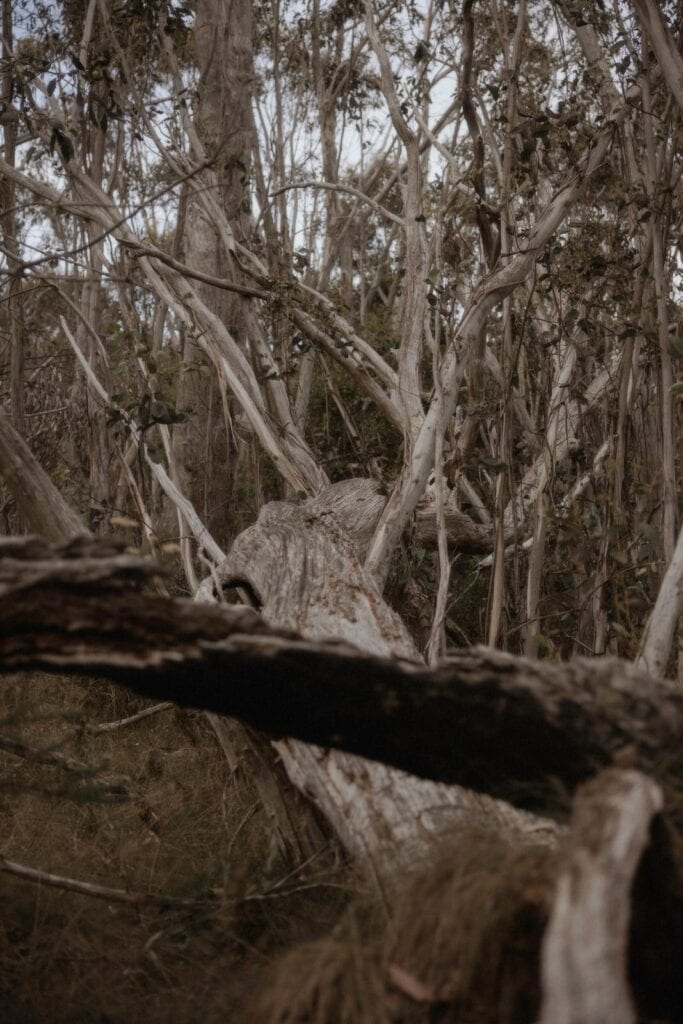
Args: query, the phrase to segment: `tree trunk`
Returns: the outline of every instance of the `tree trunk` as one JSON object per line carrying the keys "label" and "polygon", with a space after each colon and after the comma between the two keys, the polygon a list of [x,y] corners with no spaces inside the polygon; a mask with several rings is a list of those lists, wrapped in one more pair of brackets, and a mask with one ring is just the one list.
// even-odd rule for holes
{"label": "tree trunk", "polygon": [[[247,182],[254,139],[250,106],[253,80],[252,17],[250,0],[198,0],[194,39],[200,74],[196,127],[198,136],[219,186],[212,192],[215,202],[221,207],[236,238],[243,241],[250,219]],[[242,443],[237,440],[244,427],[238,405],[223,392],[218,374],[209,364],[189,331],[183,355],[184,367],[178,390],[178,408],[189,417],[174,429],[174,439],[181,476],[181,490],[189,497],[212,534],[224,544],[232,517],[230,505],[239,470]],[[184,244],[186,263],[196,271],[219,278],[234,276],[234,268],[218,226],[209,216],[201,196],[190,190]],[[196,281],[196,288],[203,302],[222,321],[242,348],[246,348],[247,312],[244,297]],[[202,178],[196,184],[200,191],[206,184]]]}
{"label": "tree trunk", "polygon": [[27,523],[31,530],[54,542],[60,542],[67,538],[87,534],[87,530],[78,516],[63,499],[22,438],[12,426],[7,416],[0,412],[0,474],[14,498],[23,521]]}
{"label": "tree trunk", "polygon": [[[396,657],[420,663],[420,657],[401,619],[386,605],[372,577],[362,568],[362,559],[385,503],[372,480],[350,480],[332,486],[317,497],[299,504],[276,502],[263,507],[257,523],[238,537],[219,574],[225,582],[246,581],[255,594],[264,620],[283,629],[291,629],[310,641],[346,640],[365,652],[387,658]],[[384,765],[370,763],[358,757],[287,739],[274,744],[293,783],[320,808],[349,853],[380,877],[384,877],[399,864],[418,858],[441,829],[463,821],[476,819],[514,828],[531,825],[510,807],[462,789],[415,778]]]}
{"label": "tree trunk", "polygon": [[[110,542],[85,538],[56,549],[34,538],[0,541],[0,672],[36,666],[56,671],[100,672],[152,696],[169,696],[182,703],[235,712],[263,727],[335,744],[414,767],[433,778],[463,779],[493,791],[515,780],[517,803],[528,802],[532,785],[543,791],[570,790],[615,758],[635,763],[681,789],[680,758],[666,763],[661,754],[679,749],[683,715],[680,693],[673,684],[639,675],[623,662],[601,660],[551,666],[480,650],[452,658],[431,672],[412,662],[372,657],[343,642],[312,643],[270,626],[251,608],[206,606],[152,595],[143,589],[155,567]],[[662,798],[657,783],[634,770],[611,767],[579,790],[544,947],[544,1024],[635,1019],[626,977],[627,952],[632,987],[645,1018],[680,1020],[683,995],[679,965],[683,939],[683,901],[675,846],[661,814]],[[339,790],[347,791],[349,775],[366,810],[373,806],[391,830],[397,827],[384,806],[401,782],[414,794],[446,792],[443,786],[421,791],[413,777],[388,771],[386,794],[376,793],[377,765],[316,752],[312,760],[318,774],[340,772]],[[337,588],[335,602],[347,622],[372,594],[354,578]],[[365,864],[386,869],[399,859],[393,834],[371,858],[364,847]],[[381,611],[381,644],[396,644],[395,623]],[[325,622],[334,611],[313,599],[311,618]],[[407,851],[416,851],[415,822],[405,823]],[[275,530],[280,533],[299,525],[293,509]],[[348,833],[361,816],[352,806],[345,827]],[[338,549],[338,524],[330,522],[330,532]],[[289,757],[296,761],[296,747],[288,746]]]}
{"label": "tree trunk", "polygon": [[[0,180],[0,222],[9,279],[6,303],[10,344],[10,394],[12,419],[15,427],[20,433],[25,433],[25,420],[24,381],[26,357],[23,324],[21,269],[15,183],[10,177],[2,176]],[[2,118],[5,159],[11,166],[15,165],[18,111],[13,102],[14,94],[13,16],[11,0],[2,0],[2,39],[3,69],[1,78],[2,88]]]}
{"label": "tree trunk", "polygon": [[540,1024],[635,1024],[636,1018],[634,1001],[627,982],[626,971],[631,905],[631,892],[638,865],[648,843],[652,819],[662,809],[663,799],[659,786],[638,772],[613,769],[600,775],[577,794],[568,849],[557,883],[553,908],[543,944],[543,963],[544,1001]]}

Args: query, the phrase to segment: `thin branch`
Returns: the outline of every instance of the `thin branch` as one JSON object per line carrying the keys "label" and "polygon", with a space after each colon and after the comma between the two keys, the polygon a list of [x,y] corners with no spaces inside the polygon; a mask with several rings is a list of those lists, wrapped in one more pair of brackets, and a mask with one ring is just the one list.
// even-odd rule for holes
{"label": "thin branch", "polygon": [[75,338],[63,317],[60,317],[61,326],[89,382],[104,403],[117,411],[126,425],[136,445],[142,445],[145,459],[153,475],[168,498],[181,514],[198,543],[217,564],[225,559],[225,554],[211,535],[190,501],[180,491],[161,464],[152,458],[147,447],[142,440],[140,429],[133,419],[123,408],[112,402],[107,392],[97,377],[92,367],[83,354]]}
{"label": "thin branch", "polygon": [[72,878],[51,873],[37,869],[0,857],[0,871],[12,874],[25,880],[109,901],[138,905],[149,905],[168,908],[189,909],[206,909],[218,906],[216,899],[201,900],[124,890],[81,881]]}
{"label": "thin branch", "polygon": [[88,731],[94,734],[98,734],[110,732],[126,727],[158,713],[168,710],[176,706],[170,700],[153,705],[133,715],[121,719],[99,724],[90,727]]}
{"label": "thin branch", "polygon": [[169,909],[196,910],[201,911],[214,910],[251,903],[287,898],[300,892],[321,888],[331,888],[348,891],[348,887],[332,881],[320,880],[305,882],[284,890],[274,887],[268,890],[230,899],[221,898],[221,893],[202,899],[126,890],[86,882],[34,868],[0,857],[0,871],[7,873],[36,884],[49,886],[99,899],[140,906],[145,905]]}
{"label": "thin branch", "polygon": [[123,778],[117,780],[110,778],[100,778],[95,768],[70,756],[62,754],[56,751],[42,750],[5,736],[0,736],[0,749],[6,752],[23,759],[56,767],[75,774],[92,778],[99,788],[104,791],[120,795],[127,793],[127,781]]}
{"label": "thin branch", "polygon": [[270,297],[270,292],[237,283],[229,279],[218,277],[195,270],[154,246],[137,241],[119,240],[121,245],[135,256],[147,256],[176,270],[189,279],[193,279],[220,289],[230,291],[251,298],[266,300]]}
{"label": "thin branch", "polygon": [[405,225],[405,220],[390,211],[358,189],[346,185],[336,184],[328,182],[307,181],[287,184],[270,193],[270,197],[274,198],[292,189],[302,189],[309,188],[320,189],[349,194],[371,206],[374,210],[404,229]]}

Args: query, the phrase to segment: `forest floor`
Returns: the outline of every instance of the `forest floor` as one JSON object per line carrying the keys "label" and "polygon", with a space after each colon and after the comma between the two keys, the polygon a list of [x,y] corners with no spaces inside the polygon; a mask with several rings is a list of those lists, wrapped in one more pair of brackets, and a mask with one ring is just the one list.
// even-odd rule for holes
{"label": "forest floor", "polygon": [[[546,843],[514,844],[492,830],[459,830],[439,838],[432,856],[385,888],[360,878],[331,845],[297,870],[283,861],[247,771],[231,769],[204,715],[171,707],[132,724],[102,732],[98,727],[138,713],[150,704],[122,688],[95,679],[18,675],[3,677],[0,723],[0,964],[0,1019],[5,1024],[347,1024],[524,1024],[536,1019],[539,1002],[539,951],[556,869],[555,849]],[[199,907],[161,907],[72,892],[7,873],[7,861],[121,891],[203,901]]]}
{"label": "forest floor", "polygon": [[97,724],[126,718],[149,704],[121,688],[97,680],[20,675],[3,677],[0,738],[89,765],[91,772],[41,762],[0,749],[0,856],[39,870],[128,891],[214,900],[210,910],[133,905],[66,891],[0,873],[0,1018],[7,1024],[83,1024],[87,1022],[242,1021],[264,969],[282,950],[328,932],[348,901],[355,880],[338,859],[310,865],[287,880],[288,895],[260,899],[290,872],[274,848],[267,822],[250,781],[241,771],[232,772],[204,715],[171,708],[115,731],[96,733]]}

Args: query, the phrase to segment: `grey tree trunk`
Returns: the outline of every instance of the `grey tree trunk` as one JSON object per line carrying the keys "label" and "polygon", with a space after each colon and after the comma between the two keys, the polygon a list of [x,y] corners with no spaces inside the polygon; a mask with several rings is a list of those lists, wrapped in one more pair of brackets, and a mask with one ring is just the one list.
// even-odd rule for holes
{"label": "grey tree trunk", "polygon": [[663,800],[661,789],[652,780],[638,772],[610,769],[581,789],[576,798],[569,841],[557,883],[550,920],[544,939],[542,965],[544,996],[541,1024],[635,1024],[636,1009],[624,968],[627,962],[631,908],[630,896],[639,862],[651,838],[652,819],[662,810]]}
{"label": "grey tree trunk", "polygon": [[[220,205],[238,242],[244,240],[250,222],[248,180],[253,144],[253,121],[250,109],[253,83],[252,13],[250,0],[198,0],[194,39],[200,76],[195,128],[218,185],[214,200]],[[174,440],[181,476],[181,488],[198,510],[212,535],[224,542],[231,512],[231,499],[243,446],[236,435],[245,429],[236,403],[223,394],[216,374],[191,336],[187,336],[183,357],[184,367],[178,390],[178,407],[189,414],[187,422],[175,427]],[[235,268],[216,223],[210,219],[200,198],[190,189],[184,238],[185,262],[196,271],[220,278],[235,277]],[[197,290],[206,306],[225,324],[239,345],[246,345],[247,304],[241,296],[197,282]],[[196,186],[204,187],[203,179]]]}
{"label": "grey tree trunk", "polygon": [[78,516],[64,500],[23,439],[12,426],[7,415],[0,413],[0,475],[15,499],[20,516],[33,532],[40,534],[50,541],[59,542],[72,537],[87,534],[87,530]]}
{"label": "grey tree trunk", "polygon": [[[247,583],[266,622],[283,629],[291,629],[312,642],[333,640],[348,641],[369,654],[418,662],[422,660],[400,618],[385,603],[375,582],[363,567],[363,558],[386,501],[372,480],[348,480],[330,487],[315,498],[298,503],[275,502],[263,507],[257,523],[239,535],[219,573],[224,585]],[[274,743],[291,781],[322,811],[349,854],[380,878],[386,878],[399,865],[411,862],[425,852],[438,832],[462,822],[476,822],[506,829],[543,832],[547,825],[502,803],[459,787],[419,779],[385,765],[292,740],[282,740]]]}

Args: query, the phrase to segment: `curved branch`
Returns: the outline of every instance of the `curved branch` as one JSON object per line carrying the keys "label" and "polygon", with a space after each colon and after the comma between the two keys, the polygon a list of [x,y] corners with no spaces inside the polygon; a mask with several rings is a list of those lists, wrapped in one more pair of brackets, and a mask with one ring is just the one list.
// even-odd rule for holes
{"label": "curved branch", "polygon": [[542,965],[544,998],[540,1024],[634,1024],[636,1017],[635,1005],[626,976],[632,889],[638,865],[649,839],[651,820],[663,807],[662,793],[654,782],[638,772],[613,769],[603,773],[579,791],[573,814],[565,863],[558,878],[551,916],[543,944]]}
{"label": "curved branch", "polygon": [[393,213],[358,189],[345,185],[326,182],[306,181],[287,184],[270,193],[270,197],[274,198],[292,189],[302,189],[309,188],[327,190],[351,195],[370,206],[379,214],[405,229],[404,219]]}

